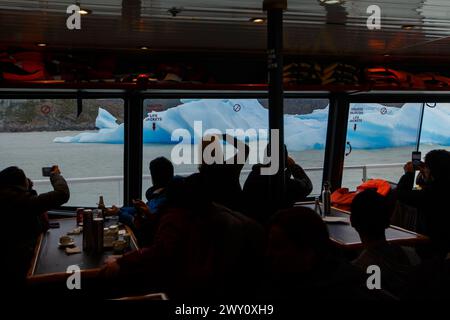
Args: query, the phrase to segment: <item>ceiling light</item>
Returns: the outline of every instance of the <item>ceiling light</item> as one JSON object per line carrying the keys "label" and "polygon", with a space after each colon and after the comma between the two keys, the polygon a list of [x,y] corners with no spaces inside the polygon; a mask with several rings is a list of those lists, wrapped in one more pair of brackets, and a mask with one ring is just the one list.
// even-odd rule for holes
{"label": "ceiling light", "polygon": [[403,25],[400,27],[404,30],[411,30],[415,28],[415,26],[410,24],[407,24]]}
{"label": "ceiling light", "polygon": [[48,45],[45,43],[36,43],[36,46],[41,47],[45,47]]}
{"label": "ceiling light", "polygon": [[342,4],[346,1],[344,0],[319,0],[320,4],[325,5],[331,5]]}
{"label": "ceiling light", "polygon": [[147,50],[150,48],[146,46],[140,46],[142,47],[138,47],[142,50]]}
{"label": "ceiling light", "polygon": [[79,14],[83,15],[87,15],[92,13],[92,10],[87,9],[83,8],[80,8],[79,13]]}
{"label": "ceiling light", "polygon": [[76,5],[80,8],[78,12],[81,15],[87,15],[92,13],[92,10],[82,7],[81,6],[80,2],[76,2]]}
{"label": "ceiling light", "polygon": [[257,24],[261,24],[265,22],[265,19],[263,18],[251,18],[250,21]]}

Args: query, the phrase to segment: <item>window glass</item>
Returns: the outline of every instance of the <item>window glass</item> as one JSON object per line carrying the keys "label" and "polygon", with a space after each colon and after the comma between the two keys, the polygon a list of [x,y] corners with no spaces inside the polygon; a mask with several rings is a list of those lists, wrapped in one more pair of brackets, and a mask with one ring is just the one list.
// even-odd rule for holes
{"label": "window glass", "polygon": [[[164,156],[173,162],[172,153],[179,140],[172,141],[172,134],[178,129],[187,130],[192,140],[192,157],[196,150],[194,146],[198,141],[198,137],[208,129],[217,129],[222,132],[239,129],[246,130],[255,130],[258,137],[262,138],[259,129],[268,133],[268,99],[145,99],[144,104],[144,112],[143,119],[144,123],[143,172],[143,198],[147,189],[151,184],[149,166],[149,162],[156,157]],[[314,185],[314,193],[318,194],[320,192],[328,116],[328,100],[314,99],[285,99],[285,140],[290,156],[297,162],[306,169]],[[175,164],[175,174],[185,176],[198,171],[198,163],[190,163]],[[253,165],[257,163],[260,158],[250,156],[241,174],[241,185],[243,185]],[[250,146],[254,151],[255,136],[248,134]]]}
{"label": "window glass", "polygon": [[344,166],[342,186],[354,190],[362,183],[364,179],[379,178],[394,182],[397,182],[403,173],[403,166],[406,162],[411,160],[411,153],[416,149],[422,103],[401,103],[397,104],[375,103],[370,104],[362,103],[352,103],[350,107],[347,134],[347,142]]}
{"label": "window glass", "polygon": [[107,205],[116,204],[120,206],[123,202],[123,129],[124,105],[123,100],[117,99],[83,99],[83,109],[81,114],[77,117],[77,101],[70,99],[29,99],[19,100],[0,100],[0,165],[1,169],[11,166],[17,166],[23,169],[28,177],[34,182],[35,188],[38,193],[46,192],[52,189],[48,178],[42,176],[42,168],[58,164],[69,185],[71,194],[70,201],[64,206],[87,207],[97,206],[99,195],[103,195]]}
{"label": "window glass", "polygon": [[420,144],[420,150],[424,159],[426,153],[434,149],[443,149],[450,150],[450,103],[426,103],[425,105]]}

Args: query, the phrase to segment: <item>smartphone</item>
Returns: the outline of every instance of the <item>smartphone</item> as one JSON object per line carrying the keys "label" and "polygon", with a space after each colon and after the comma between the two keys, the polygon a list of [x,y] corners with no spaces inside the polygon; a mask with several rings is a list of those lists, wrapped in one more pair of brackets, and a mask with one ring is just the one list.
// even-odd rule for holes
{"label": "smartphone", "polygon": [[52,169],[52,167],[43,167],[42,170],[42,176],[47,177],[49,177],[51,173]]}
{"label": "smartphone", "polygon": [[421,152],[419,151],[413,151],[412,154],[412,162],[414,167],[417,168],[419,165],[420,167],[422,157],[421,156]]}

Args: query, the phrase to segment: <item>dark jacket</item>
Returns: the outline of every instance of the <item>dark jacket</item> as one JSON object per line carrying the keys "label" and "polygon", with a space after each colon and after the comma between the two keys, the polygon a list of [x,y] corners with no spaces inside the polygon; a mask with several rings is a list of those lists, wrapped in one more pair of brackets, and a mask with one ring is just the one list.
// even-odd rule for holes
{"label": "dark jacket", "polygon": [[241,284],[248,284],[263,252],[263,229],[250,219],[221,205],[214,203],[206,207],[204,212],[192,212],[182,209],[171,208],[162,215],[155,239],[151,246],[126,254],[118,261],[121,267],[121,277],[125,277],[127,285],[133,282],[141,285],[148,284],[147,290],[164,290],[174,297],[192,297],[196,295],[206,295],[210,297],[216,295],[222,295],[230,289],[234,289]]}
{"label": "dark jacket", "polygon": [[[244,211],[248,216],[262,223],[266,223],[268,218],[272,215],[277,208],[270,201],[270,175],[261,175],[261,169],[263,165],[259,164],[253,166],[251,171],[244,185],[243,194],[246,204]],[[311,193],[313,186],[311,181],[303,169],[298,164],[289,166],[285,171],[286,181],[286,194],[284,207],[292,207],[295,202],[302,201]]]}
{"label": "dark jacket", "polygon": [[232,158],[225,160],[223,164],[214,163],[212,164],[202,164],[199,168],[200,179],[202,182],[204,191],[208,192],[208,197],[215,202],[223,205],[232,210],[242,212],[243,208],[243,198],[242,189],[240,183],[240,174],[245,164],[239,161],[243,160],[247,161],[250,151],[249,146],[236,138],[233,138],[233,146],[237,149],[237,153]]}
{"label": "dark jacket", "polygon": [[5,261],[8,261],[7,272],[9,272],[11,281],[17,283],[24,280],[30,263],[38,235],[43,231],[40,219],[42,214],[65,203],[69,200],[70,195],[68,186],[64,178],[58,174],[53,174],[50,178],[54,191],[38,195],[34,191],[26,189],[20,186],[0,186],[0,207],[3,226],[2,230],[4,234]]}
{"label": "dark jacket", "polygon": [[427,185],[421,190],[413,190],[414,178],[414,173],[408,172],[401,177],[397,187],[397,192],[398,200],[405,204],[414,207],[418,210],[418,226],[417,231],[430,237],[432,244],[432,253],[439,256],[445,256],[450,249],[450,234],[449,230],[450,220],[450,211],[448,208],[448,198],[450,194],[450,187],[446,185],[439,186],[434,184]]}
{"label": "dark jacket", "polygon": [[233,210],[242,211],[242,205],[243,199],[242,194],[242,190],[239,179],[241,171],[244,165],[242,164],[213,164],[209,165],[203,165],[200,169],[199,175],[203,183],[203,187],[208,194],[209,198],[216,202],[221,204]]}
{"label": "dark jacket", "polygon": [[308,272],[285,273],[275,272],[269,272],[264,279],[260,292],[261,296],[260,299],[271,301],[289,301],[298,303],[300,301],[335,301],[343,299],[347,300],[358,300],[375,301],[382,300],[391,301],[382,290],[369,290],[366,285],[367,275],[352,265],[343,258],[330,256],[324,261],[314,267],[314,269]]}

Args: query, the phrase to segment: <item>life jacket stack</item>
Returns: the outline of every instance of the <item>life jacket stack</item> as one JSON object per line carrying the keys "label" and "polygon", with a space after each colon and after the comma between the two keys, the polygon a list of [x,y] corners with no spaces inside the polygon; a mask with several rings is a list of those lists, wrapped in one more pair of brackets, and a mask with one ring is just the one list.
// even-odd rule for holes
{"label": "life jacket stack", "polygon": [[48,78],[45,68],[44,58],[40,52],[20,52],[14,54],[0,53],[0,78],[7,81],[25,81],[44,80]]}

